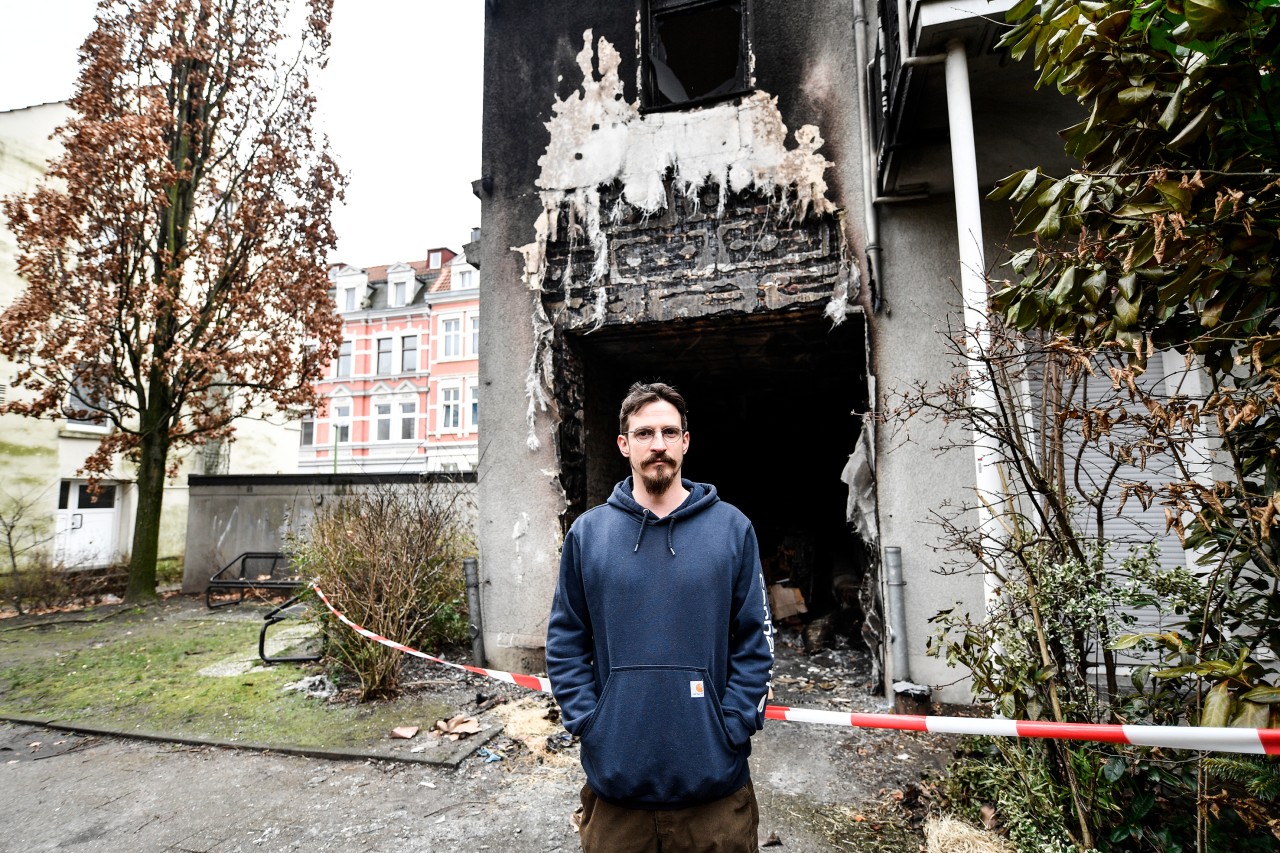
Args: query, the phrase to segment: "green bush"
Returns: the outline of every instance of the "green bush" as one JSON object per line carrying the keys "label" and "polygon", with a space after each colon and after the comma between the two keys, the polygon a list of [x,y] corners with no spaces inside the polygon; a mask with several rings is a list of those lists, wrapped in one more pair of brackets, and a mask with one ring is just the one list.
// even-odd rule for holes
{"label": "green bush", "polygon": [[[451,486],[443,487],[424,481],[407,488],[375,487],[348,495],[325,505],[291,544],[292,557],[303,576],[313,577],[335,608],[357,624],[381,636],[426,651],[467,638],[468,623],[462,559],[473,548],[462,521],[461,508],[466,495]],[[358,635],[325,612],[322,618],[327,662],[358,680],[360,701],[397,696],[404,654]]]}

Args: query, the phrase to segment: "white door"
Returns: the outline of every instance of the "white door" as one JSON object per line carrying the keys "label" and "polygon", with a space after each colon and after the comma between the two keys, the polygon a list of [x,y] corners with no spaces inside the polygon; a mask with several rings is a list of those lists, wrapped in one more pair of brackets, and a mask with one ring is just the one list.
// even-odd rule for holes
{"label": "white door", "polygon": [[108,566],[116,556],[116,534],[119,526],[117,501],[118,489],[115,484],[101,484],[97,495],[91,495],[86,481],[63,480],[60,487],[55,546],[55,561],[68,569]]}

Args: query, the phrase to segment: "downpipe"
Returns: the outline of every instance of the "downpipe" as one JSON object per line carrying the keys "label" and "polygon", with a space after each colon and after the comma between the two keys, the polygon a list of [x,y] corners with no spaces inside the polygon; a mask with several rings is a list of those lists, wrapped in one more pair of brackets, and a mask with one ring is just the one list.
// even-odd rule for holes
{"label": "downpipe", "polygon": [[473,664],[483,668],[486,664],[483,639],[478,572],[478,562],[476,558],[470,557],[463,559],[468,613],[469,631],[471,640]]}
{"label": "downpipe", "polygon": [[[965,330],[972,403],[975,409],[993,411],[997,409],[993,385],[984,358],[989,352],[991,337],[989,325],[980,192],[977,176],[977,161],[966,49],[964,41],[952,40],[947,45],[945,72],[947,103]],[[1000,503],[1003,490],[997,461],[999,457],[993,437],[976,429],[973,436],[975,459],[975,488],[980,500],[977,508],[979,537],[984,542],[997,537],[999,533],[991,508]],[[984,596],[988,609],[994,603],[996,580],[992,572],[984,572]]]}
{"label": "downpipe", "polygon": [[870,127],[871,112],[869,79],[872,68],[867,56],[868,31],[869,23],[865,7],[871,0],[863,0],[858,5],[855,20],[855,65],[864,76],[857,82],[860,136],[862,152],[862,188],[864,217],[865,251],[867,261],[873,312],[879,313],[882,304],[881,285],[881,250],[879,234],[878,212],[875,205],[878,192],[876,157],[871,138]]}
{"label": "downpipe", "polygon": [[888,546],[884,548],[890,636],[891,662],[895,683],[910,681],[907,639],[905,600],[904,590],[905,584],[901,555],[901,548],[897,546]]}
{"label": "downpipe", "polygon": [[931,710],[932,689],[927,685],[915,684],[910,680],[905,599],[905,583],[900,546],[887,546],[884,550],[890,642],[890,658],[894,681],[892,687],[895,711],[900,714],[928,714]]}

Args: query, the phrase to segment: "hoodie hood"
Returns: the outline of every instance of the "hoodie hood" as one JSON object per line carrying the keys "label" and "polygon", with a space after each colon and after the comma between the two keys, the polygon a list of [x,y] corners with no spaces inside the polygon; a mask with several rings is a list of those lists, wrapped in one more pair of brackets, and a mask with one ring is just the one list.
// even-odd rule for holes
{"label": "hoodie hood", "polygon": [[699,483],[682,478],[681,484],[689,493],[681,505],[667,515],[660,518],[635,500],[633,490],[634,482],[632,476],[616,484],[607,504],[623,511],[636,520],[638,527],[633,553],[638,552],[647,527],[666,525],[667,550],[675,557],[675,530],[677,522],[691,518],[716,504],[719,500],[715,487],[711,484]]}

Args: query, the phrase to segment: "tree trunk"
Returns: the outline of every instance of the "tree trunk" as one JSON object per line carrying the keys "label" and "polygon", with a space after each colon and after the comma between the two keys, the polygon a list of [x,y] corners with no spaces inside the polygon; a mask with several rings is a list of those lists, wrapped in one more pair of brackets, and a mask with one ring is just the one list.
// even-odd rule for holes
{"label": "tree trunk", "polygon": [[137,483],[137,504],[128,579],[125,600],[132,603],[156,600],[156,570],[168,448],[163,431],[154,430],[142,435]]}

